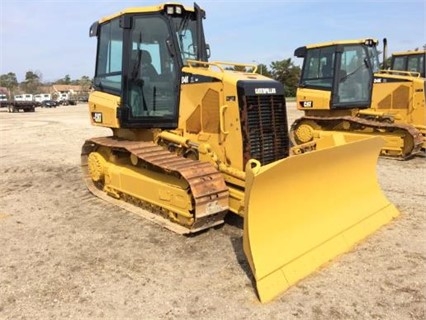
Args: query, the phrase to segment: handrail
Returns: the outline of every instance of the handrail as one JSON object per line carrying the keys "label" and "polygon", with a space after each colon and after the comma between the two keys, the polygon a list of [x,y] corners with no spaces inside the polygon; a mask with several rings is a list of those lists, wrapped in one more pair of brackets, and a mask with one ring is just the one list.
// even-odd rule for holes
{"label": "handrail", "polygon": [[385,74],[396,75],[400,75],[407,76],[416,77],[420,78],[421,74],[418,72],[414,71],[396,70],[392,70],[388,69],[390,70],[379,70],[378,73]]}
{"label": "handrail", "polygon": [[219,68],[220,72],[224,73],[226,69],[222,67],[223,65],[228,66],[239,66],[253,68],[253,70],[249,73],[256,73],[257,69],[258,66],[256,64],[244,63],[225,62],[221,61],[214,61],[210,62],[194,60],[186,60],[187,63],[190,68],[195,68],[203,65],[209,67],[213,66]]}

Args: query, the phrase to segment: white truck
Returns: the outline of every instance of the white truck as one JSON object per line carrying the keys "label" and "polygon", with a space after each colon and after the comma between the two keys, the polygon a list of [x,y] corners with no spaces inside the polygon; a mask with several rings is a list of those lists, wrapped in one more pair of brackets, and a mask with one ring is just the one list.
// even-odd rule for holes
{"label": "white truck", "polygon": [[15,95],[13,99],[14,100],[9,100],[5,94],[1,95],[0,103],[0,107],[7,107],[9,112],[18,112],[21,110],[25,112],[33,112],[35,111],[36,103],[33,99],[33,95],[31,94],[23,94]]}
{"label": "white truck", "polygon": [[77,103],[74,96],[71,92],[59,92],[58,95],[57,100],[58,104],[66,106],[69,105],[76,105]]}
{"label": "white truck", "polygon": [[15,101],[34,101],[34,98],[32,94],[21,94],[19,95],[15,95],[14,98]]}
{"label": "white truck", "polygon": [[40,105],[43,101],[50,100],[52,99],[51,94],[42,93],[44,94],[39,93],[41,94],[35,94],[34,96],[34,100],[36,103]]}

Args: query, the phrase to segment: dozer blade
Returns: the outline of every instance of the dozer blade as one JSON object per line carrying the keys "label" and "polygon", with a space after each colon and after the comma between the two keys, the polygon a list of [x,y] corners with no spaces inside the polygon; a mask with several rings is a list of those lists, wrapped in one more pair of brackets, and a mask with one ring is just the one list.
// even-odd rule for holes
{"label": "dozer blade", "polygon": [[356,243],[366,237],[398,215],[398,211],[384,195],[378,183],[376,168],[378,156],[383,143],[383,139],[375,137],[323,149],[291,157],[262,167],[249,163],[246,170],[246,189],[243,245],[245,253],[255,278],[259,299],[263,302],[269,301],[334,257],[347,251]]}

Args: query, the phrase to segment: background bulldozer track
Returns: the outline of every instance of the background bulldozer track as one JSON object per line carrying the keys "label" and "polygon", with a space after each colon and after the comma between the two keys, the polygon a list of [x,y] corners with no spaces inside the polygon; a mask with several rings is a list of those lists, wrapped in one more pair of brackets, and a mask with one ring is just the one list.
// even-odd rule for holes
{"label": "background bulldozer track", "polygon": [[[178,235],[94,197],[86,189],[80,170],[80,152],[84,140],[91,137],[109,135],[109,130],[91,127],[86,104],[52,109],[37,109],[35,113],[9,113],[0,108],[0,319],[99,319],[364,319],[424,319],[426,300],[426,181],[426,158],[418,157],[405,162],[380,158],[378,165],[380,183],[387,196],[401,210],[401,216],[375,233],[355,248],[297,284],[271,303],[263,305],[258,302],[248,266],[242,251],[242,220],[229,214],[226,225],[189,237]],[[290,102],[289,108],[289,123],[301,115]]]}

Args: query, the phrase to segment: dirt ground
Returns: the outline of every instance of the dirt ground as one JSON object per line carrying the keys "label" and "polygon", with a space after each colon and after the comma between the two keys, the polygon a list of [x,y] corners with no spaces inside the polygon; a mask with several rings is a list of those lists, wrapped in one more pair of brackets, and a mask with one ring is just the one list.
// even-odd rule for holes
{"label": "dirt ground", "polygon": [[[90,126],[86,104],[48,109],[37,108],[35,113],[8,113],[0,108],[0,319],[240,319],[425,319],[426,280],[426,158],[418,157],[406,162],[382,159],[378,163],[379,181],[388,198],[401,210],[401,216],[375,233],[349,253],[345,254],[291,288],[277,299],[265,305],[259,304],[243,252],[241,219],[231,216],[223,227],[209,230],[193,237],[186,237],[173,233],[92,196],[85,187],[80,171],[80,148],[87,137],[109,135],[109,130]],[[298,116],[293,104],[289,104],[290,122]]]}

